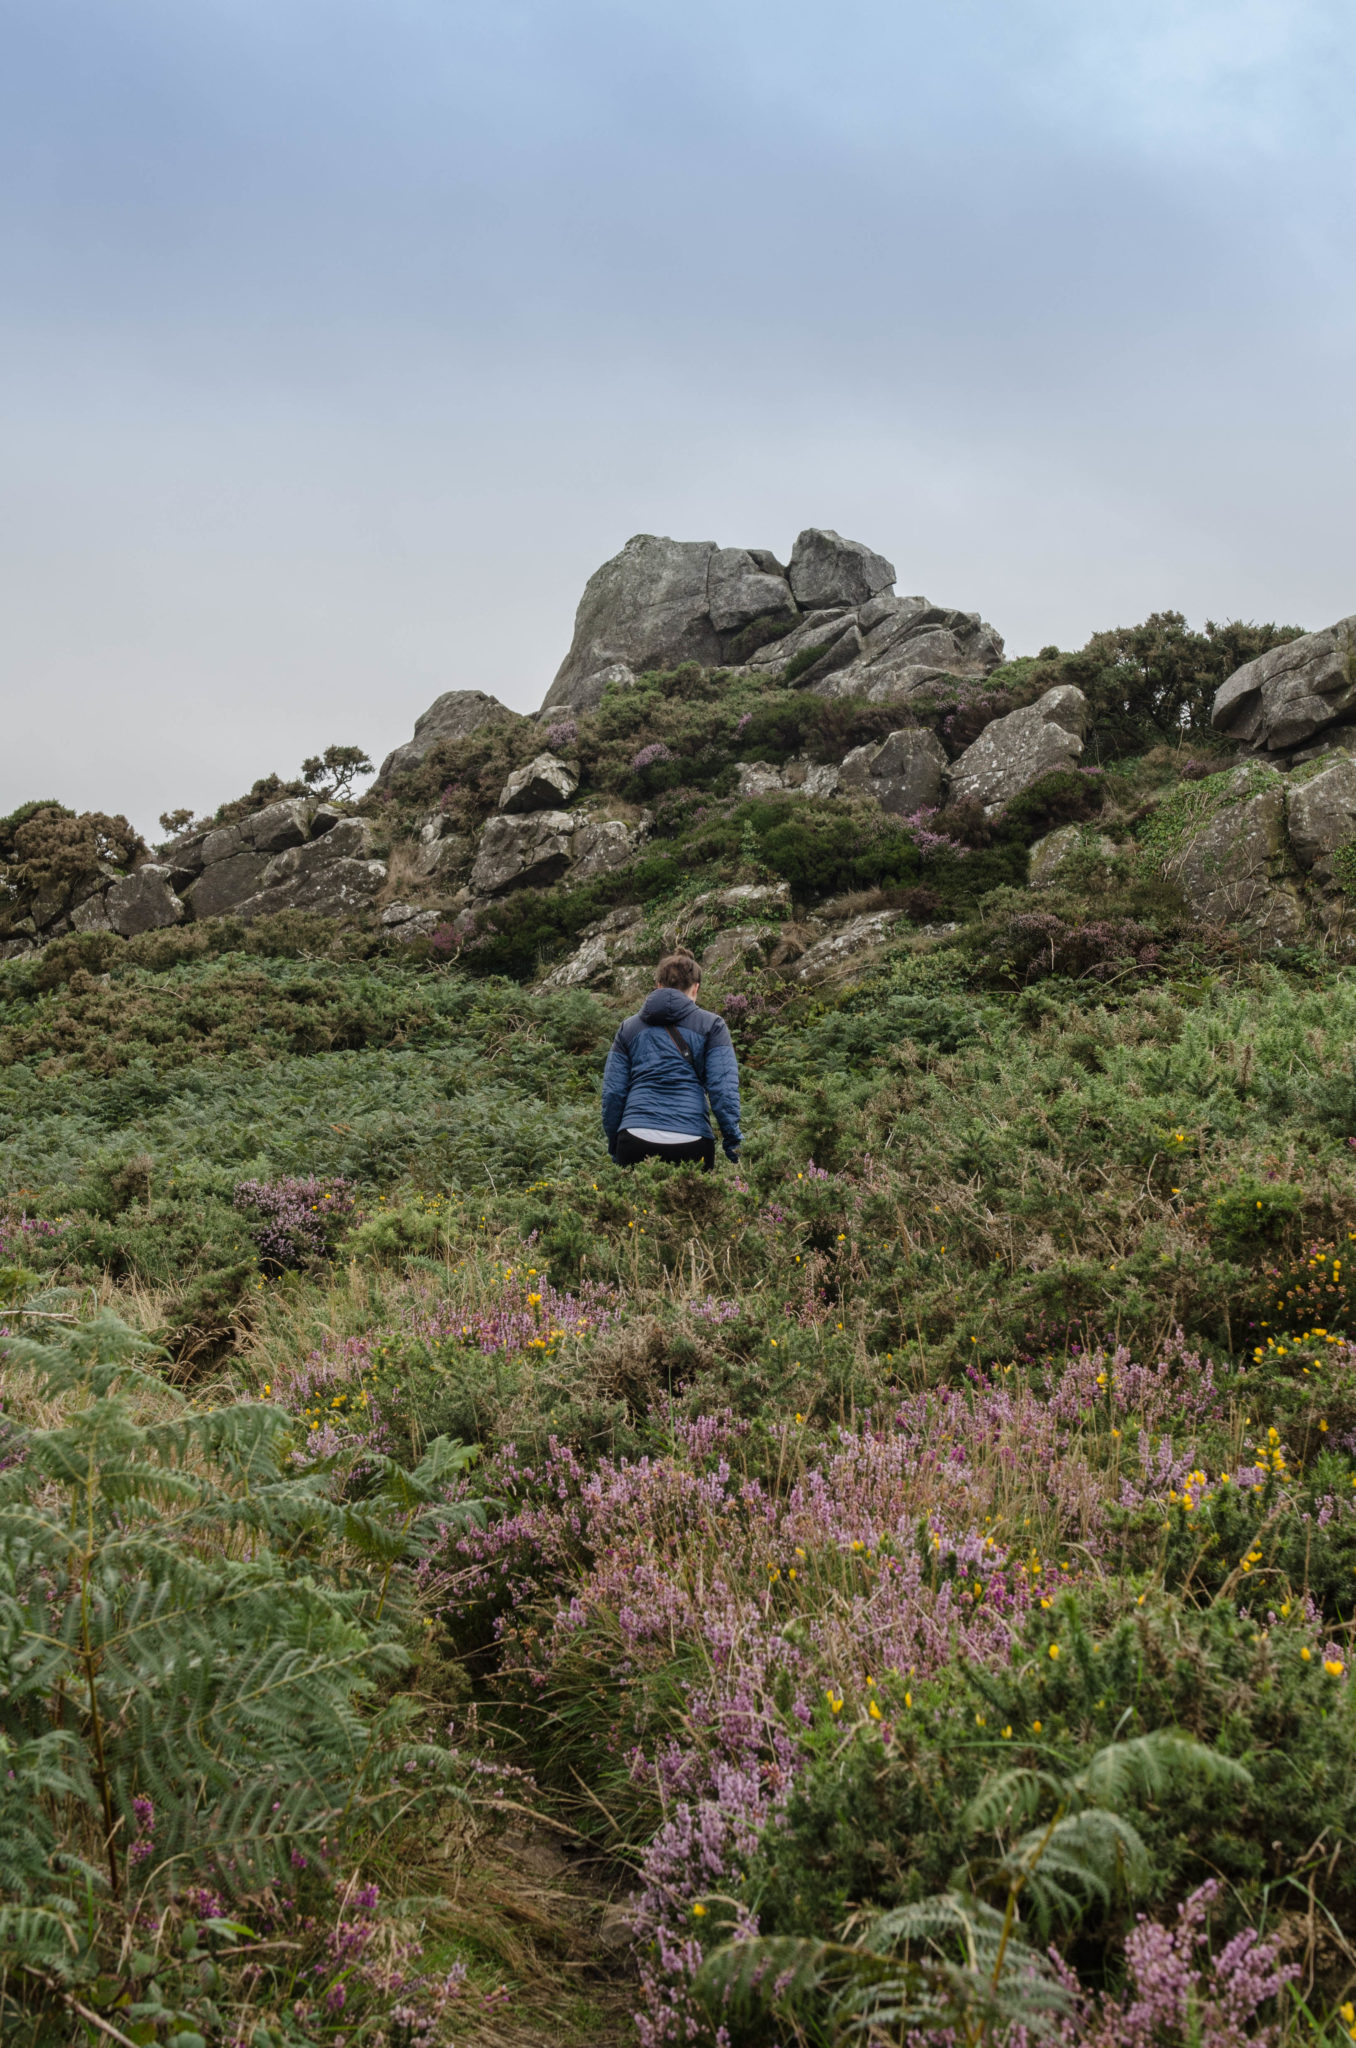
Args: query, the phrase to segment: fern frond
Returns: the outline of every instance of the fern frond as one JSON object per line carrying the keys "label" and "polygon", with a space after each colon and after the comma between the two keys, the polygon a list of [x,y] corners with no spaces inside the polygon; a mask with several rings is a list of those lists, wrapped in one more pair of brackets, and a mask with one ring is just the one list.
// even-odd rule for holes
{"label": "fern frond", "polygon": [[1101,1748],[1071,1783],[1082,1797],[1103,1806],[1115,1806],[1129,1799],[1157,1799],[1166,1794],[1174,1780],[1189,1778],[1201,1784],[1247,1788],[1253,1780],[1244,1766],[1191,1737],[1173,1730],[1160,1730]]}

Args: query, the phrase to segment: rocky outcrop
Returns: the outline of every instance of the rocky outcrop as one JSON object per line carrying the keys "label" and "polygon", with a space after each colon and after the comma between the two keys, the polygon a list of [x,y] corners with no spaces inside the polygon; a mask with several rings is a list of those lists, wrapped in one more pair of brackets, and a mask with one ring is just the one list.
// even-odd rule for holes
{"label": "rocky outcrop", "polygon": [[839,772],[839,786],[846,791],[857,791],[874,796],[884,810],[907,818],[921,809],[935,807],[939,804],[947,762],[945,751],[932,733],[916,727],[899,729],[877,745],[858,747],[845,758]]}
{"label": "rocky outcrop", "polygon": [[1071,685],[1056,686],[1032,704],[993,721],[952,766],[950,792],[952,801],[976,801],[992,814],[1050,772],[1077,766],[1089,724],[1089,708],[1083,693]]}
{"label": "rocky outcrop", "polygon": [[463,739],[483,727],[513,722],[518,716],[493,696],[477,690],[455,690],[444,693],[416,720],[412,739],[388,754],[382,764],[374,786],[380,788],[387,786],[394,776],[417,768],[438,743]]}
{"label": "rocky outcrop", "polygon": [[[572,644],[538,715],[594,710],[609,682],[628,684],[641,671],[672,668],[687,660],[710,666],[747,659],[753,670],[775,670],[798,661],[797,685],[833,694],[867,694],[884,701],[942,676],[983,677],[1003,658],[1002,640],[977,614],[936,607],[923,597],[895,598],[895,569],[866,545],[825,529],[806,529],[797,537],[788,569],[764,549],[721,548],[713,542],[684,542],[639,534],[590,578],[577,614]],[[747,633],[764,630],[766,644],[748,653]]]}
{"label": "rocky outcrop", "polygon": [[[346,818],[318,840],[281,851],[266,864],[256,891],[234,906],[233,914],[245,921],[287,910],[301,910],[336,919],[359,918],[372,911],[388,876],[385,863],[370,858],[372,831],[367,819]],[[194,889],[195,909],[199,897]]]}
{"label": "rocky outcrop", "polygon": [[549,752],[542,752],[525,766],[514,771],[509,777],[499,798],[498,808],[501,813],[525,813],[563,807],[578,789],[578,774],[565,763]]}
{"label": "rocky outcrop", "polygon": [[223,825],[196,827],[163,847],[156,858],[122,871],[105,864],[81,885],[79,900],[67,909],[72,890],[34,892],[28,918],[12,923],[6,958],[32,950],[67,932],[115,934],[128,939],[188,922],[229,915],[246,922],[280,911],[304,910],[342,921],[366,920],[373,914],[388,877],[386,863],[372,858],[371,822],[310,798],[287,798]]}
{"label": "rocky outcrop", "polygon": [[[754,652],[747,665],[753,673],[769,673],[796,662],[795,685],[829,697],[856,696],[879,702],[906,702],[912,697],[936,697],[939,685],[982,681],[1004,660],[1003,638],[976,613],[937,606],[923,596],[902,597],[883,591],[853,610],[825,607],[807,614],[790,634]],[[806,658],[819,649],[819,660]]]}
{"label": "rocky outcrop", "polygon": [[371,860],[371,826],[366,819],[347,817],[334,807],[299,798],[281,801],[226,826],[184,835],[165,850],[164,860],[194,920],[235,914],[246,921],[281,910],[298,909],[335,917],[356,916],[370,909],[386,878],[385,864]]}
{"label": "rocky outcrop", "polygon": [[1277,645],[1237,670],[1216,692],[1211,719],[1217,731],[1248,746],[1273,753],[1303,745],[1356,713],[1356,615],[1351,615],[1324,630]]}

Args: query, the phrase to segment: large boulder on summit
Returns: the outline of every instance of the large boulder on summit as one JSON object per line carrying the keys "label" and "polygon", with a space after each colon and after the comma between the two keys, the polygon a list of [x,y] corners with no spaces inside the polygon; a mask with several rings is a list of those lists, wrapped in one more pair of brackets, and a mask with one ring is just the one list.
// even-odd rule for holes
{"label": "large boulder on summit", "polygon": [[1216,730],[1249,746],[1275,751],[1302,745],[1338,721],[1349,719],[1356,710],[1356,615],[1351,615],[1322,630],[1275,646],[1237,670],[1216,692],[1211,718]]}
{"label": "large boulder on summit", "polygon": [[947,764],[945,751],[932,733],[922,728],[905,728],[889,734],[883,742],[854,749],[841,764],[838,787],[873,795],[885,811],[904,817],[938,805]]}
{"label": "large boulder on summit", "polygon": [[670,668],[688,659],[712,666],[721,660],[721,641],[711,618],[708,582],[713,557],[727,553],[711,542],[679,542],[663,536],[637,535],[590,577],[577,611],[572,644],[541,707],[543,713],[569,707],[577,712],[594,709],[601,698],[609,670],[619,665],[632,673],[654,668]]}
{"label": "large boulder on summit", "polygon": [[578,774],[550,752],[542,752],[525,766],[514,771],[509,777],[499,798],[498,810],[505,813],[525,813],[563,807],[578,789]]}
{"label": "large boulder on summit", "polygon": [[1070,685],[1058,685],[1035,702],[992,722],[951,768],[951,801],[977,800],[991,814],[1052,771],[1076,767],[1089,724],[1089,707],[1083,692]]}
{"label": "large boulder on summit", "polygon": [[799,534],[793,548],[789,570],[790,589],[797,604],[806,609],[829,606],[859,607],[894,585],[897,576],[893,565],[861,543],[844,539],[831,529],[806,529]]}
{"label": "large boulder on summit", "polygon": [[785,573],[766,552],[729,548],[715,548],[708,567],[708,606],[712,626],[721,634],[736,632],[760,617],[795,616],[796,603]]}
{"label": "large boulder on summit", "polygon": [[478,690],[455,690],[444,693],[416,720],[412,739],[392,751],[383,761],[374,786],[385,787],[395,775],[417,768],[439,742],[459,740],[486,726],[511,722],[517,715],[493,696]]}

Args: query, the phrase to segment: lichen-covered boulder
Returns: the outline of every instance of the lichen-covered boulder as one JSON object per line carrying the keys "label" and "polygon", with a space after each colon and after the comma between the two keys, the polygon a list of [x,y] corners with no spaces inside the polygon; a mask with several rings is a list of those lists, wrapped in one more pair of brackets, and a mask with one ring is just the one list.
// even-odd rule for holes
{"label": "lichen-covered boulder", "polygon": [[110,929],[125,937],[179,924],[185,917],[185,906],[170,884],[170,872],[167,866],[147,863],[111,885],[104,901]]}
{"label": "lichen-covered boulder", "polygon": [[282,800],[236,821],[207,832],[201,840],[198,849],[202,867],[217,864],[247,850],[270,854],[304,843],[309,835],[312,816],[316,808],[313,799],[292,798]]}
{"label": "lichen-covered boulder", "polygon": [[522,813],[563,808],[578,789],[578,775],[564,762],[546,750],[539,754],[529,763],[510,774],[500,795],[498,807],[502,813]]}
{"label": "lichen-covered boulder", "polygon": [[644,950],[642,942],[646,915],[639,904],[618,907],[582,932],[580,946],[546,975],[540,985],[544,990],[583,986],[606,987],[615,983],[619,963],[634,959]]}
{"label": "lichen-covered boulder", "polygon": [[195,920],[216,918],[232,911],[259,891],[270,858],[268,854],[244,847],[231,855],[207,865],[187,892],[187,900]]}
{"label": "lichen-covered boulder", "polygon": [[781,767],[761,761],[736,763],[738,779],[737,792],[740,799],[747,800],[782,792],[787,787]]}
{"label": "lichen-covered boulder", "polygon": [[846,757],[839,770],[839,788],[872,794],[884,810],[904,817],[938,805],[948,759],[935,735],[919,726],[895,731],[878,744],[859,747]]}
{"label": "lichen-covered boulder", "polygon": [[833,763],[816,763],[799,756],[780,767],[760,761],[737,763],[738,795],[744,800],[778,794],[825,798],[835,794],[839,785],[840,769]]}
{"label": "lichen-covered boulder", "polygon": [[1286,823],[1291,848],[1301,869],[1312,869],[1320,860],[1356,840],[1356,759],[1345,754],[1324,758],[1309,771],[1298,771],[1286,789]]}
{"label": "lichen-covered boulder", "polygon": [[261,878],[261,888],[274,891],[293,885],[310,889],[313,878],[322,875],[329,867],[345,860],[368,863],[372,852],[372,826],[366,818],[350,817],[341,820],[320,840],[285,849],[270,860]]}
{"label": "lichen-covered boulder", "polygon": [[72,930],[83,933],[110,932],[114,929],[108,913],[106,893],[96,893],[73,908],[69,914],[69,922]]}
{"label": "lichen-covered boulder", "polygon": [[1089,708],[1084,693],[1069,684],[1050,689],[1034,703],[993,721],[951,767],[950,793],[953,801],[974,800],[991,814],[1049,773],[1077,766],[1089,724]]}
{"label": "lichen-covered boulder", "polygon": [[1117,855],[1116,845],[1110,838],[1090,827],[1075,823],[1058,828],[1033,844],[1029,853],[1028,875],[1029,887],[1038,890],[1063,885],[1077,884],[1085,887],[1110,880],[1111,866]]}
{"label": "lichen-covered boulder", "polygon": [[474,896],[495,896],[515,887],[531,886],[542,887],[564,875],[571,863],[576,820],[568,813],[552,810],[532,814],[518,815],[499,813],[491,817],[484,827],[469,884]]}
{"label": "lichen-covered boulder", "polygon": [[1163,861],[1164,874],[1178,883],[1196,918],[1223,926],[1262,948],[1296,943],[1306,931],[1303,907],[1290,876],[1285,777],[1260,765],[1246,764],[1223,777],[1208,778],[1214,786],[1204,801],[1215,806]]}
{"label": "lichen-covered boulder", "polygon": [[705,947],[701,955],[701,967],[707,976],[723,975],[740,968],[759,969],[764,965],[767,948],[776,936],[767,926],[745,925],[725,928]]}
{"label": "lichen-covered boulder", "polygon": [[1273,752],[1304,744],[1329,726],[1356,714],[1356,615],[1351,615],[1322,630],[1275,646],[1237,670],[1216,692],[1211,718],[1216,730],[1245,744]]}
{"label": "lichen-covered boulder", "polygon": [[[337,920],[366,920],[374,914],[377,900],[386,883],[389,870],[383,861],[341,857],[324,861],[314,860],[283,870],[277,879],[235,907],[233,914],[246,922],[287,911],[302,911]],[[314,850],[309,847],[294,851],[306,855]],[[286,861],[290,857],[285,854],[277,858]]]}
{"label": "lichen-covered boulder", "polygon": [[634,821],[617,818],[582,817],[577,821],[573,843],[570,877],[571,882],[582,882],[625,865],[635,854],[648,836],[652,823],[651,813],[644,812]]}
{"label": "lichen-covered boulder", "polygon": [[790,970],[794,981],[808,983],[827,978],[862,952],[885,941],[903,916],[901,911],[887,910],[854,918],[839,930],[819,939],[801,954]]}

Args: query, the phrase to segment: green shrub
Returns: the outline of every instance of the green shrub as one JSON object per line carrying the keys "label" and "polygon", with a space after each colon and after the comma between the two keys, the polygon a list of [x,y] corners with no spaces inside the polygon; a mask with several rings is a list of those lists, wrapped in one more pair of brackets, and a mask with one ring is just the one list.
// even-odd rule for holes
{"label": "green shrub", "polygon": [[1210,1201],[1210,1233],[1213,1242],[1229,1257],[1244,1258],[1262,1246],[1283,1242],[1295,1228],[1305,1202],[1301,1188],[1279,1181],[1263,1181],[1247,1175]]}

